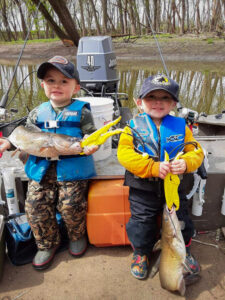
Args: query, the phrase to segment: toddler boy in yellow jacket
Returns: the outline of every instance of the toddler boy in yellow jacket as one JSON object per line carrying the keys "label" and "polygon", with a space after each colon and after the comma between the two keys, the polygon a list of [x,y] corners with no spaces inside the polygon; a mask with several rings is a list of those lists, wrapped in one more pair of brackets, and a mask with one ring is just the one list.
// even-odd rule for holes
{"label": "toddler boy in yellow jacket", "polygon": [[[137,103],[137,105],[143,112],[134,117],[130,122],[130,126],[125,127],[125,133],[121,134],[118,149],[118,161],[126,168],[125,179],[125,184],[130,187],[129,197],[131,217],[126,227],[128,237],[134,250],[131,266],[131,274],[138,279],[143,279],[147,277],[149,256],[157,239],[157,216],[161,214],[165,201],[163,185],[163,180],[169,172],[179,175],[195,171],[202,163],[204,156],[203,150],[194,138],[190,129],[186,124],[184,119],[176,117],[170,115],[171,110],[175,108],[178,101],[179,85],[172,79],[164,75],[155,75],[147,78],[143,83]],[[191,239],[194,233],[194,226],[188,214],[187,202],[184,191],[181,184],[179,188],[180,207],[177,213],[178,218],[184,224],[182,232],[186,246],[186,262],[189,268],[188,272],[192,275],[198,275],[200,271],[200,266],[190,252]],[[179,151],[183,151],[183,155],[178,160],[164,161],[164,155],[165,151],[169,154],[170,158],[174,158]],[[196,145],[198,149],[196,152]]]}

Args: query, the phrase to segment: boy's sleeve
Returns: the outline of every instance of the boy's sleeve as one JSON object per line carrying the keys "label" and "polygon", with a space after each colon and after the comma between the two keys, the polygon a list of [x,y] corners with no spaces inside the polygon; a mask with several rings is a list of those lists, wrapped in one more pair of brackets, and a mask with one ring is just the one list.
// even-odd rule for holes
{"label": "boy's sleeve", "polygon": [[135,175],[142,178],[154,177],[158,177],[159,173],[159,162],[155,162],[152,158],[149,158],[149,155],[145,153],[146,154],[140,154],[135,151],[133,140],[133,136],[130,128],[129,127],[125,127],[124,129],[124,133],[121,134],[118,147],[117,156],[120,163],[123,166],[129,171]]}
{"label": "boy's sleeve", "polygon": [[36,128],[36,124],[35,126],[37,118],[38,107],[36,107],[31,111],[29,112],[26,122],[26,127],[32,130],[32,129]]}
{"label": "boy's sleeve", "polygon": [[88,108],[84,107],[83,107],[81,115],[81,130],[83,134],[83,135],[88,134],[90,134],[97,130],[94,123],[93,116],[91,112]]}
{"label": "boy's sleeve", "polygon": [[193,172],[194,171],[200,167],[202,163],[204,158],[204,154],[203,150],[201,146],[196,140],[193,136],[192,132],[188,126],[186,126],[185,137],[185,142],[195,142],[197,143],[198,149],[195,148],[195,146],[190,144],[185,146],[184,149],[184,156],[183,154],[180,158],[184,159],[186,162],[187,167],[186,172],[187,173]]}

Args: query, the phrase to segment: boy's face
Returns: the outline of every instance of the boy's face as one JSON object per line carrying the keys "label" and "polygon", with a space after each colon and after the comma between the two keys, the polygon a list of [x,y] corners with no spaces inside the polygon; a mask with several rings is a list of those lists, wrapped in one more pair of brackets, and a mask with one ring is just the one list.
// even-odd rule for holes
{"label": "boy's face", "polygon": [[44,90],[47,97],[51,100],[51,104],[55,107],[60,107],[65,106],[71,103],[71,99],[73,95],[77,93],[80,89],[80,86],[75,79],[71,79],[62,74],[60,71],[53,67],[47,70],[43,80],[42,79],[41,85]]}
{"label": "boy's face", "polygon": [[157,120],[161,121],[162,118],[168,114],[175,106],[176,108],[176,103],[172,97],[169,93],[163,90],[156,90],[151,92],[143,99],[138,99],[136,103],[140,106],[142,104],[143,109],[146,114],[150,115],[153,120]]}

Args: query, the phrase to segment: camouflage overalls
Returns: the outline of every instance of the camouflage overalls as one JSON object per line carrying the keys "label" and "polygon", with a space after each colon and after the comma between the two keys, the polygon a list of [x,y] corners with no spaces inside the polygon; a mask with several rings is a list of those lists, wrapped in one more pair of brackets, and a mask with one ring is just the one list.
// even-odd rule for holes
{"label": "camouflage overalls", "polygon": [[[86,230],[87,190],[88,192],[88,180],[68,181],[57,181],[56,172],[56,162],[53,161],[47,171],[40,183],[33,180],[29,180],[28,187],[27,196],[25,204],[25,211],[39,250],[48,250],[60,244],[60,235],[56,217],[56,209],[59,211],[67,229],[68,236],[71,241],[75,241],[84,235]],[[92,133],[96,130],[92,117],[88,109],[84,108],[82,111],[81,124],[81,128],[84,135]],[[27,127],[33,127],[35,122],[37,107],[29,114],[27,122]]]}

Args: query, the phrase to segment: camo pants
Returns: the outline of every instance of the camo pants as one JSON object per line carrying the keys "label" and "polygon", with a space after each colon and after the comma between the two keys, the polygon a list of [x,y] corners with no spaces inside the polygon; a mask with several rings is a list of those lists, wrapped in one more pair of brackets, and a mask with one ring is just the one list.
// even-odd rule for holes
{"label": "camo pants", "polygon": [[47,171],[46,174],[40,183],[32,180],[28,183],[27,200],[26,198],[25,209],[28,220],[35,238],[38,249],[43,250],[52,248],[60,244],[60,235],[58,226],[55,215],[56,213],[56,207],[65,223],[69,239],[74,242],[85,234],[86,228],[87,193],[88,187],[88,180],[68,181],[57,182],[56,177],[56,164],[54,161]]}

